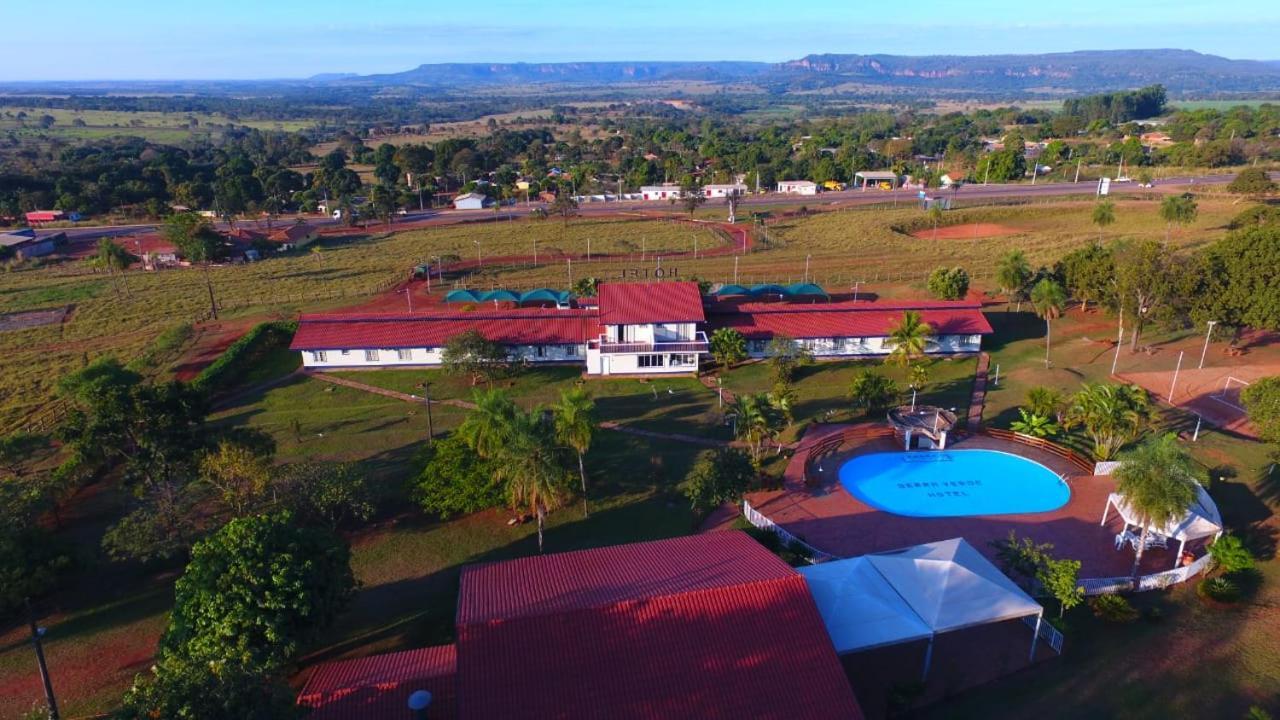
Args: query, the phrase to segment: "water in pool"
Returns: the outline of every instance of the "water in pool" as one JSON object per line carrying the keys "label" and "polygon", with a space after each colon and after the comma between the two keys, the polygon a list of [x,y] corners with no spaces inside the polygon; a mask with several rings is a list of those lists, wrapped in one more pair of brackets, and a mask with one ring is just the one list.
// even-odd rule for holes
{"label": "water in pool", "polygon": [[1017,455],[997,451],[974,450],[921,451],[862,454],[845,462],[838,471],[839,482],[856,498],[877,509],[900,515],[919,517],[947,517],[1047,512],[1062,507],[1069,499],[1070,491],[1065,482],[1045,466]]}

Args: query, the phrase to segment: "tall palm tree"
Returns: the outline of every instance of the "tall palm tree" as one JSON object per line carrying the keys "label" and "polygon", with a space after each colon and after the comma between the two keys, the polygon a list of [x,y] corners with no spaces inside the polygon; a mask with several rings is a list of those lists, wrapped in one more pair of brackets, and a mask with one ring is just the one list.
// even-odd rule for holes
{"label": "tall palm tree", "polygon": [[558,449],[541,410],[529,413],[517,412],[504,446],[498,457],[494,472],[497,479],[503,481],[507,489],[508,499],[513,508],[526,508],[536,517],[539,553],[544,550],[544,528],[546,514],[560,505],[564,495],[565,470],[557,454]]}
{"label": "tall palm tree", "polygon": [[1096,204],[1092,212],[1092,222],[1099,228],[1099,242],[1102,242],[1103,232],[1104,228],[1112,224],[1116,221],[1114,201],[1109,200],[1104,200]]}
{"label": "tall palm tree", "polygon": [[1051,324],[1053,319],[1060,317],[1066,302],[1066,293],[1060,284],[1048,278],[1044,278],[1031,289],[1030,300],[1037,315],[1046,321],[1046,344],[1045,367],[1050,368]]}
{"label": "tall palm tree", "polygon": [[901,320],[898,325],[891,329],[888,338],[892,346],[887,362],[909,368],[913,360],[924,356],[929,338],[933,331],[931,327],[923,321],[921,315],[917,312],[908,310],[904,312]]}
{"label": "tall palm tree", "polygon": [[573,449],[577,455],[583,502],[584,517],[588,515],[586,479],[584,460],[584,455],[590,448],[596,429],[595,403],[588,392],[581,385],[561,392],[559,402],[551,407],[554,417],[555,434],[559,442]]}
{"label": "tall palm tree", "polygon": [[500,389],[476,390],[472,397],[477,408],[471,412],[456,431],[459,437],[477,454],[487,459],[499,459],[510,444],[521,413],[519,409],[509,397]]}
{"label": "tall palm tree", "polygon": [[758,463],[765,439],[776,435],[778,428],[777,414],[766,396],[762,394],[744,394],[736,397],[731,411],[736,416],[735,425],[736,437],[747,442],[754,462]]}
{"label": "tall palm tree", "polygon": [[1067,426],[1082,425],[1094,444],[1094,455],[1099,460],[1108,460],[1124,445],[1138,438],[1148,426],[1152,418],[1152,409],[1147,391],[1137,385],[1116,385],[1100,383],[1087,383],[1072,397],[1071,404],[1065,418]]}
{"label": "tall palm tree", "polygon": [[1178,442],[1176,435],[1169,433],[1146,441],[1120,456],[1121,463],[1113,473],[1117,487],[1141,528],[1140,537],[1131,572],[1136,585],[1139,570],[1150,527],[1162,528],[1184,517],[1197,498],[1197,486],[1206,481],[1205,472]]}
{"label": "tall palm tree", "polygon": [[1015,294],[1019,295],[1019,311],[1021,303],[1021,293],[1032,276],[1031,268],[1023,253],[1018,250],[1012,250],[1001,257],[997,269],[997,281],[1002,293],[1006,295],[1008,305]]}

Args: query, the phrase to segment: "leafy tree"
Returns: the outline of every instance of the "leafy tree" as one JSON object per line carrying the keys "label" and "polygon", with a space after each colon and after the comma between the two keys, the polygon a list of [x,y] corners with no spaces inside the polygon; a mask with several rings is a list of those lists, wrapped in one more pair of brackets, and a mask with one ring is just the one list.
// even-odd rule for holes
{"label": "leafy tree", "polygon": [[1030,266],[1023,253],[1018,250],[1012,250],[1001,257],[997,267],[996,279],[1001,291],[1006,297],[1008,304],[1016,296],[1021,305],[1023,291],[1032,278],[1032,272]]}
{"label": "leafy tree", "polygon": [[790,384],[793,380],[797,369],[812,362],[812,355],[806,348],[794,339],[783,335],[775,335],[766,346],[766,354],[769,360],[773,380],[774,384],[783,383]]}
{"label": "leafy tree", "polygon": [[1034,386],[1026,392],[1026,405],[1031,414],[1047,417],[1061,417],[1064,403],[1062,393],[1055,389],[1043,386]]}
{"label": "leafy tree", "polygon": [[1277,188],[1276,182],[1272,181],[1267,171],[1257,167],[1248,167],[1239,172],[1228,186],[1228,191],[1232,193],[1254,196],[1261,196],[1275,192]]}
{"label": "leafy tree", "polygon": [[1046,321],[1046,344],[1045,365],[1047,369],[1050,365],[1050,354],[1052,320],[1060,316],[1065,305],[1066,297],[1063,288],[1056,282],[1047,278],[1039,281],[1032,289],[1030,295],[1030,301],[1038,316]]}
{"label": "leafy tree", "polygon": [[1098,383],[1087,383],[1073,396],[1066,417],[1069,426],[1082,425],[1094,443],[1094,455],[1099,460],[1110,460],[1120,448],[1138,438],[1150,424],[1153,412],[1147,391],[1136,385],[1118,385]]}
{"label": "leafy tree", "polygon": [[1079,586],[1079,571],[1082,563],[1078,560],[1046,558],[1036,576],[1039,583],[1049,595],[1059,602],[1060,608],[1059,618],[1065,614],[1065,610],[1076,606],[1083,602],[1085,594],[1084,588]]}
{"label": "leafy tree", "polygon": [[1221,536],[1209,546],[1208,551],[1216,566],[1228,575],[1251,570],[1255,567],[1255,560],[1252,554],[1237,535],[1226,534]]}
{"label": "leafy tree", "polygon": [[921,390],[929,382],[929,370],[927,366],[922,364],[918,364],[910,367],[907,372],[908,387],[917,391]]}
{"label": "leafy tree", "polygon": [[484,337],[478,330],[468,330],[449,339],[442,352],[442,363],[446,372],[470,377],[472,386],[480,382],[491,383],[495,380],[506,375],[510,370],[510,355],[503,346]]}
{"label": "leafy tree", "polygon": [[1198,273],[1204,285],[1196,291],[1205,316],[1235,327],[1244,326],[1272,330],[1280,330],[1280,223],[1230,232],[1227,237],[1211,246],[1203,253]]}
{"label": "leafy tree", "polygon": [[137,261],[136,257],[129,253],[122,247],[108,238],[101,238],[98,243],[94,261],[98,266],[106,269],[111,278],[116,294],[120,294],[120,283],[123,283],[125,294],[129,294],[127,280],[124,274],[128,267]]}
{"label": "leafy tree", "polygon": [[1050,552],[1054,549],[1051,543],[1037,543],[1029,537],[1018,537],[1014,531],[1010,530],[1006,539],[989,541],[989,545],[994,549],[997,561],[1005,572],[1025,587],[1032,588],[1046,562],[1051,559]]}
{"label": "leafy tree", "polygon": [[578,279],[574,284],[572,288],[572,293],[578,297],[596,297],[600,280],[594,277],[584,277]]}
{"label": "leafy tree", "polygon": [[228,662],[261,672],[275,671],[297,657],[300,650],[330,624],[352,599],[357,588],[350,566],[350,553],[346,545],[329,532],[298,527],[289,512],[235,519],[193,548],[191,560],[175,587],[175,605],[161,643],[161,655],[187,658],[194,662]]}
{"label": "leafy tree", "polygon": [[685,478],[684,493],[689,500],[694,511],[700,513],[707,512],[726,503],[738,501],[756,480],[757,472],[750,458],[739,450],[728,448],[720,448],[702,452]]}
{"label": "leafy tree", "polygon": [[958,266],[953,268],[940,267],[935,269],[928,278],[927,286],[930,293],[939,299],[948,300],[956,300],[964,298],[968,294],[969,284],[969,277],[967,271]]}
{"label": "leafy tree", "polygon": [[943,208],[937,204],[931,204],[926,213],[928,220],[932,223],[933,231],[932,240],[936,241],[937,237],[937,230],[939,224],[943,218],[944,214]]}
{"label": "leafy tree", "polygon": [[0,618],[7,617],[21,608],[25,598],[41,596],[53,589],[63,573],[71,567],[72,561],[62,543],[40,525],[39,520],[44,505],[43,500],[26,481],[0,480]]}
{"label": "leafy tree", "polygon": [[243,445],[223,440],[214,450],[203,457],[200,463],[200,475],[202,480],[214,488],[224,505],[236,516],[241,515],[263,495],[270,481],[270,466],[268,458]]}
{"label": "leafy tree", "polygon": [[1272,376],[1255,381],[1241,392],[1241,398],[1250,420],[1258,430],[1261,438],[1280,447],[1280,376]]}
{"label": "leafy tree", "polygon": [[1029,412],[1024,408],[1019,408],[1020,419],[1013,421],[1010,425],[1010,429],[1021,434],[1041,438],[1051,437],[1059,432],[1059,426],[1053,422],[1050,417]]}
{"label": "leafy tree", "polygon": [[209,266],[216,259],[221,247],[221,238],[210,224],[203,218],[194,213],[187,212],[173,214],[166,220],[161,229],[161,234],[176,247],[188,261],[199,264],[203,267],[210,304],[210,314],[213,319],[217,319],[217,306]]}
{"label": "leafy tree", "polygon": [[556,196],[554,200],[550,205],[548,209],[550,214],[559,215],[562,219],[562,223],[566,227],[569,220],[577,215],[579,206],[577,200],[565,192],[561,191]]}
{"label": "leafy tree", "polygon": [[584,456],[590,448],[597,428],[596,405],[587,390],[580,385],[561,392],[559,401],[551,408],[554,417],[555,433],[558,441],[573,450],[577,456],[583,502],[584,517],[588,514],[586,499],[586,479]]}
{"label": "leafy tree", "polygon": [[1122,462],[1113,473],[1118,491],[1124,498],[1141,528],[1140,537],[1131,573],[1135,583],[1140,571],[1140,563],[1151,527],[1163,527],[1183,517],[1197,498],[1197,486],[1205,482],[1205,472],[1179,443],[1175,434],[1170,433],[1149,439],[1118,458]]}
{"label": "leafy tree", "polygon": [[691,176],[685,179],[681,186],[681,202],[685,209],[691,217],[698,208],[705,203],[706,199],[702,186],[696,179]]}
{"label": "leafy tree", "polygon": [[351,523],[366,521],[374,515],[374,493],[366,473],[356,463],[342,463],[311,461],[287,465],[277,471],[279,503],[292,510],[300,523],[335,530]]}
{"label": "leafy tree", "polygon": [[1099,242],[1101,242],[1104,229],[1109,226],[1115,223],[1116,219],[1115,208],[1115,203],[1108,199],[1098,202],[1094,207],[1092,213],[1092,222],[1099,228]]}
{"label": "leafy tree", "polygon": [[1167,197],[1161,202],[1160,215],[1167,225],[1166,243],[1169,239],[1169,235],[1174,225],[1185,226],[1194,222],[1198,214],[1197,204],[1192,194],[1186,193],[1179,195],[1172,195]]}
{"label": "leafy tree", "polygon": [[848,393],[855,408],[862,408],[868,416],[885,411],[895,403],[899,394],[898,388],[892,379],[870,370],[863,370],[852,379]]}
{"label": "leafy tree", "polygon": [[151,679],[137,678],[124,696],[121,709],[112,717],[116,720],[154,720],[158,718],[190,719],[235,718],[246,720],[288,720],[301,715],[291,688],[279,678],[264,677],[261,671],[232,660],[205,662],[189,660],[181,657],[164,657],[153,667]]}
{"label": "leafy tree", "polygon": [[727,369],[747,358],[746,338],[738,331],[732,328],[719,328],[711,333],[709,340],[710,351],[717,363]]}
{"label": "leafy tree", "polygon": [[37,451],[48,446],[48,441],[47,437],[22,431],[18,431],[0,437],[0,469],[14,479],[20,478],[24,474],[23,467]]}
{"label": "leafy tree", "polygon": [[1095,243],[1068,253],[1056,266],[1072,295],[1082,301],[1082,309],[1087,310],[1089,300],[1093,299],[1100,302],[1113,302],[1115,279],[1115,266],[1113,254],[1110,250]]}
{"label": "leafy tree", "polygon": [[901,321],[891,329],[887,338],[891,349],[886,362],[904,367],[910,367],[912,361],[925,355],[929,338],[934,330],[923,320],[918,312],[909,310],[904,312]]}
{"label": "leafy tree", "polygon": [[1280,208],[1268,205],[1254,205],[1237,214],[1231,221],[1228,226],[1231,230],[1241,230],[1256,227],[1262,227],[1280,224]]}
{"label": "leafy tree", "polygon": [[[399,196],[393,185],[380,184],[373,187],[370,197],[370,204],[375,214],[387,224],[392,223],[399,204]],[[395,166],[390,166],[393,170]]]}
{"label": "leafy tree", "polygon": [[503,486],[496,481],[492,462],[481,458],[466,442],[455,434],[425,447],[426,461],[421,472],[411,483],[411,493],[414,499],[425,511],[446,519],[459,514],[467,514],[499,506],[504,502]]}
{"label": "leafy tree", "polygon": [[1132,318],[1131,349],[1136,349],[1138,339],[1149,317],[1167,308],[1178,298],[1178,289],[1175,261],[1167,247],[1153,240],[1124,244],[1117,249],[1115,260],[1115,269],[1117,300]]}

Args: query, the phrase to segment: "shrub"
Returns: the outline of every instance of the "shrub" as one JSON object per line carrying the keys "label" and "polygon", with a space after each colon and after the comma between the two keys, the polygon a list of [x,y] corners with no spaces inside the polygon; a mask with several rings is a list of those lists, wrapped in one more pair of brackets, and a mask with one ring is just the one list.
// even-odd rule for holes
{"label": "shrub", "polygon": [[457,436],[450,436],[424,449],[425,463],[422,471],[411,482],[411,496],[424,510],[445,519],[458,514],[465,514],[500,506],[504,500],[502,484],[496,480],[493,464],[483,459]]}
{"label": "shrub", "polygon": [[898,396],[898,388],[892,379],[869,370],[864,370],[854,377],[849,388],[849,395],[855,408],[863,409],[866,414],[870,415],[887,410],[896,400]]}
{"label": "shrub", "polygon": [[1197,594],[1202,598],[1224,603],[1232,603],[1237,601],[1241,594],[1239,586],[1231,580],[1225,577],[1215,577],[1202,580],[1197,586]]}
{"label": "shrub", "polygon": [[750,458],[738,449],[720,448],[702,452],[686,477],[684,492],[695,512],[707,512],[727,502],[738,500],[756,479],[757,474]]}
{"label": "shrub", "polygon": [[747,359],[747,349],[745,337],[738,331],[732,328],[719,328],[710,335],[710,350],[717,363],[726,368]]}
{"label": "shrub", "polygon": [[288,345],[297,328],[297,322],[269,322],[259,324],[229,346],[218,358],[195,377],[190,383],[194,389],[210,394],[222,392],[235,385],[238,379],[244,375],[258,359],[274,348]]}
{"label": "shrub", "polygon": [[961,267],[948,268],[940,267],[934,270],[928,278],[927,285],[929,292],[937,298],[947,300],[956,300],[964,298],[968,291],[970,282],[969,276],[966,270]]}
{"label": "shrub", "polygon": [[1139,613],[1127,599],[1120,595],[1107,594],[1094,597],[1089,603],[1091,609],[1096,617],[1108,622],[1125,623],[1138,619]]}
{"label": "shrub", "polygon": [[1252,569],[1255,564],[1253,555],[1237,536],[1228,534],[1222,536],[1209,547],[1209,553],[1215,565],[1225,573],[1231,574]]}

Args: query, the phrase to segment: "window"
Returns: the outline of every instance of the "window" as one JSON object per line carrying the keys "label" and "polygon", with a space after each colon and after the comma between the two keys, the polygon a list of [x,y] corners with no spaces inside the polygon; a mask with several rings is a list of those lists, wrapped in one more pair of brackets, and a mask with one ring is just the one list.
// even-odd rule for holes
{"label": "window", "polygon": [[540,358],[545,357],[545,345],[536,345],[536,356]]}
{"label": "window", "polygon": [[412,359],[412,349],[402,348],[397,350],[397,356],[400,361],[408,361]]}
{"label": "window", "polygon": [[327,362],[327,352],[322,350],[318,350],[313,352],[313,358],[315,362]]}
{"label": "window", "polygon": [[674,354],[670,356],[670,367],[695,367],[697,364],[697,354]]}
{"label": "window", "polygon": [[665,358],[663,355],[641,355],[637,356],[637,363],[639,368],[648,368],[663,367]]}
{"label": "window", "polygon": [[380,358],[379,357],[379,351],[375,349],[367,349],[364,351],[365,361],[368,362],[378,362]]}
{"label": "window", "polygon": [[341,355],[346,356],[350,355],[350,350],[346,349],[342,349],[344,350],[341,350]]}
{"label": "window", "polygon": [[565,355],[569,357],[576,357],[578,352],[578,347],[572,344],[565,346]]}

